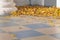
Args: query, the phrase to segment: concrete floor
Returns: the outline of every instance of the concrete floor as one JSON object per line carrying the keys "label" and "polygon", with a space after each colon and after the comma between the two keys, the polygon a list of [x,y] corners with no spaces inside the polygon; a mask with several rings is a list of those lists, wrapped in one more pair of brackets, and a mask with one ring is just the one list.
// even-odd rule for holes
{"label": "concrete floor", "polygon": [[50,19],[42,17],[38,17],[28,16],[22,16],[18,17],[0,17],[0,40],[60,40],[60,20],[58,19]]}

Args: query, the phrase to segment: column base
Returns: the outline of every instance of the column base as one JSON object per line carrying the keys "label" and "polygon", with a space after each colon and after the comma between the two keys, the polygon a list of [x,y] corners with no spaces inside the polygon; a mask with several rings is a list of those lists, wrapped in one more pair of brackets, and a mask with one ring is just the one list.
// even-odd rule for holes
{"label": "column base", "polygon": [[12,8],[0,8],[0,14],[1,16],[4,15],[10,14],[10,12],[15,11],[18,9],[15,7]]}

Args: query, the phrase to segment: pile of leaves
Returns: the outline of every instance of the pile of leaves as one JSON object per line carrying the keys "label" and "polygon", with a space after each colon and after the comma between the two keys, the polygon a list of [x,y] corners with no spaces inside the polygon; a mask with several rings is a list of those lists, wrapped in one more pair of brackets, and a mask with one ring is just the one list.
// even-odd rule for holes
{"label": "pile of leaves", "polygon": [[17,6],[18,10],[16,11],[11,12],[11,16],[15,16],[26,15],[34,16],[43,17],[48,17],[59,18],[60,16],[60,8],[53,7],[49,7],[37,6]]}

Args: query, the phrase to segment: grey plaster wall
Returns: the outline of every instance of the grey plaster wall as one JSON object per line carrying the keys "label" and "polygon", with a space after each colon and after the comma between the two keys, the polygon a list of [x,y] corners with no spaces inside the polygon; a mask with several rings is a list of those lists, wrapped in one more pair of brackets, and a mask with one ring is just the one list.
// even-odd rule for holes
{"label": "grey plaster wall", "polygon": [[32,0],[31,3],[33,5],[42,5],[42,0]]}
{"label": "grey plaster wall", "polygon": [[56,0],[44,0],[44,5],[47,6],[56,6]]}
{"label": "grey plaster wall", "polygon": [[[44,4],[44,6],[56,6],[56,0],[44,0],[44,3],[43,1],[43,0],[31,0],[31,4],[34,5],[43,5]],[[29,0],[14,0],[17,5],[20,6],[29,5],[30,1],[29,3]]]}
{"label": "grey plaster wall", "polygon": [[17,6],[20,6],[29,5],[29,0],[14,0]]}
{"label": "grey plaster wall", "polygon": [[[14,0],[15,2],[18,6],[29,5],[30,4],[29,0]],[[31,4],[34,5],[42,5],[42,0],[31,0]]]}

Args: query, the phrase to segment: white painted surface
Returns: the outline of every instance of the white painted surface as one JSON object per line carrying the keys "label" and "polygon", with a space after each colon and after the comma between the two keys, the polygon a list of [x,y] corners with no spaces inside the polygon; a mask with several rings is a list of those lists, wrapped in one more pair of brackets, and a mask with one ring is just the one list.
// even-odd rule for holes
{"label": "white painted surface", "polygon": [[57,1],[56,5],[59,9],[60,7],[60,0],[55,0]]}

